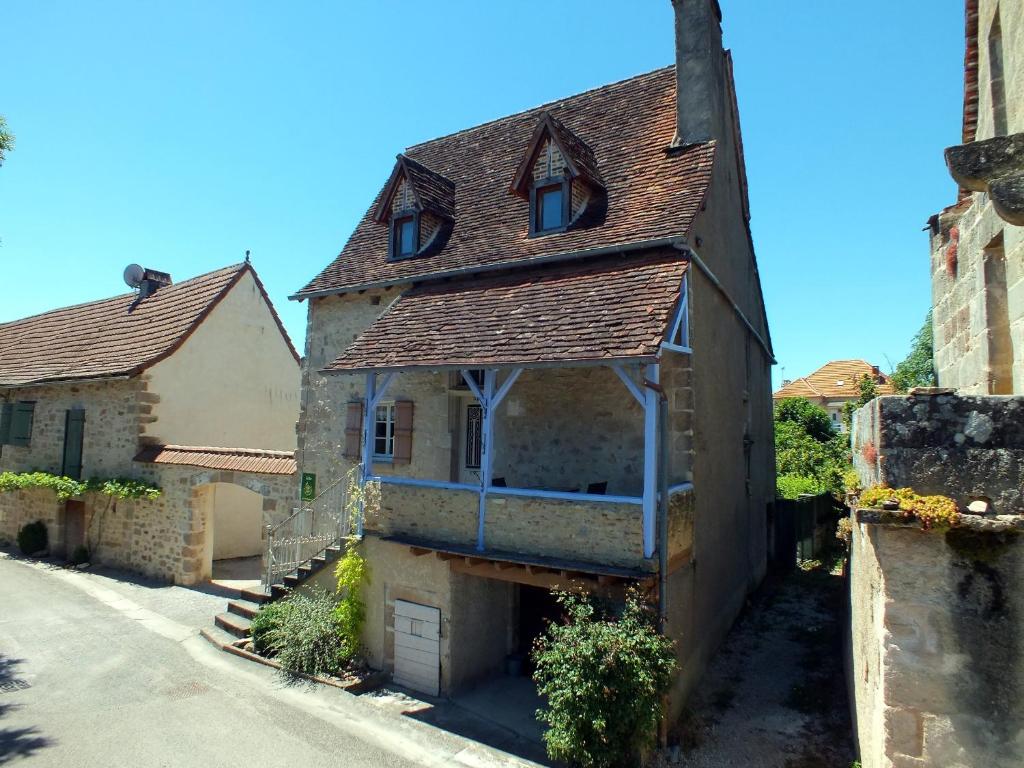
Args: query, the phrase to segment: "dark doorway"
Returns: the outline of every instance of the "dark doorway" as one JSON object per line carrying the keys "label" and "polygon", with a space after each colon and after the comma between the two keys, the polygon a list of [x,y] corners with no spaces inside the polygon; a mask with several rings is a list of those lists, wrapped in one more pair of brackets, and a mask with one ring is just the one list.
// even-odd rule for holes
{"label": "dark doorway", "polygon": [[64,557],[71,557],[77,548],[85,545],[85,503],[81,501],[67,500],[65,504],[65,523],[64,527],[65,535],[65,548]]}
{"label": "dark doorway", "polygon": [[543,633],[549,622],[562,620],[562,608],[557,602],[555,597],[548,589],[525,585],[520,585],[519,600],[518,652],[524,660],[524,673],[532,676],[533,668],[530,655],[535,639]]}

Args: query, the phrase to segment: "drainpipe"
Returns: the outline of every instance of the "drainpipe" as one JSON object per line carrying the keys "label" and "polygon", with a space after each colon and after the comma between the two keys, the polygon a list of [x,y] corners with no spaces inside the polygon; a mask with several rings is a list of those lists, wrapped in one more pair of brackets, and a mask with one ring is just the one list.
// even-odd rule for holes
{"label": "drainpipe", "polygon": [[659,584],[658,593],[658,629],[663,635],[666,627],[668,604],[667,600],[668,562],[668,479],[669,457],[668,426],[668,402],[663,388],[659,393],[659,448],[658,471],[658,519],[657,524],[658,534]]}

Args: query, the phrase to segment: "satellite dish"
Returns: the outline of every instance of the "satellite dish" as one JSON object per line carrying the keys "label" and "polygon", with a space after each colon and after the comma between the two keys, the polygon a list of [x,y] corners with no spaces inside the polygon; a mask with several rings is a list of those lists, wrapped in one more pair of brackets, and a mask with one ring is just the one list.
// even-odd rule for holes
{"label": "satellite dish", "polygon": [[142,266],[133,263],[127,266],[124,271],[123,276],[125,283],[130,287],[135,288],[139,288],[145,276],[145,271]]}

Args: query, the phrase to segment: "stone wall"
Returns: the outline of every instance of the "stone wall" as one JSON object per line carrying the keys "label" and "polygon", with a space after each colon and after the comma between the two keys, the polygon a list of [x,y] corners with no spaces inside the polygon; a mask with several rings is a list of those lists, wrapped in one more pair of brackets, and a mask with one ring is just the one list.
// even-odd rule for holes
{"label": "stone wall", "polygon": [[[1024,394],[1024,228],[1010,225],[997,215],[986,192],[974,192],[962,204],[946,210],[933,220],[930,239],[935,360],[940,385],[972,394]],[[989,37],[998,7],[1002,39],[1008,134],[1024,132],[1024,4],[1021,0],[980,0],[978,7],[978,124],[975,140],[990,139],[996,135],[993,113]]]}
{"label": "stone wall", "polygon": [[86,383],[70,383],[19,388],[5,391],[1,397],[4,402],[31,401],[35,403],[30,446],[0,446],[0,470],[13,472],[42,471],[59,474],[62,467],[66,412],[70,409],[85,409],[82,477],[102,476],[107,477],[128,475],[137,449],[142,423],[151,407],[145,383],[139,379]]}
{"label": "stone wall", "polygon": [[913,487],[918,493],[950,495],[963,507],[975,498],[988,498],[998,513],[1024,513],[1024,397],[968,396],[944,393],[932,395],[878,397],[856,412],[853,439],[854,464],[865,487],[881,483],[894,487]]}
{"label": "stone wall", "polygon": [[972,518],[970,525],[944,533],[922,531],[917,527],[881,522],[877,514],[861,513],[854,527],[850,564],[852,673],[860,759],[864,768],[907,768],[911,766],[1011,768],[1024,764],[1024,718],[1019,707],[1024,695],[1024,592],[1019,588],[1024,571],[1024,519],[1009,517],[996,521]]}

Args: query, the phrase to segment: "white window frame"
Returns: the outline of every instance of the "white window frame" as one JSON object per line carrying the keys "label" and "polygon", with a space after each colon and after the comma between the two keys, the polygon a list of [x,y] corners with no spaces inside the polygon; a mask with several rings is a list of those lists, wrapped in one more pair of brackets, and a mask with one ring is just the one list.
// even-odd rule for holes
{"label": "white window frame", "polygon": [[[374,461],[381,461],[388,462],[393,461],[395,436],[395,420],[396,410],[394,401],[380,402],[376,407],[374,415],[373,444],[372,457]],[[378,426],[382,423],[386,425],[385,434],[382,438],[378,434]],[[384,452],[378,451],[378,443],[384,439]],[[380,418],[383,412],[384,420]]]}

